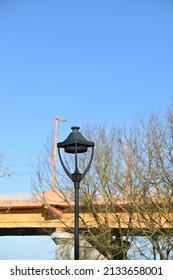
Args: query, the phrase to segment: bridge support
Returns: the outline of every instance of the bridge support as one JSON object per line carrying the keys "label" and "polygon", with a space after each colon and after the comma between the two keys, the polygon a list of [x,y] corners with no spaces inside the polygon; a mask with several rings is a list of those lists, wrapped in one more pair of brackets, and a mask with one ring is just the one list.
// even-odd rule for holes
{"label": "bridge support", "polygon": [[[51,237],[56,244],[57,245],[56,250],[55,259],[58,260],[74,260],[74,235],[66,232],[59,232],[55,231],[51,236]],[[83,238],[80,238],[80,243],[79,247],[80,255],[80,260],[101,260],[105,259],[105,257]]]}

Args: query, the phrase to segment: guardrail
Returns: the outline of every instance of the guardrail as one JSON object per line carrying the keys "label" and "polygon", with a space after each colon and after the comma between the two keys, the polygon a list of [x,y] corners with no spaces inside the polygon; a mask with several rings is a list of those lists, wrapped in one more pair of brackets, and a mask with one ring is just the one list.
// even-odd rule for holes
{"label": "guardrail", "polygon": [[[49,190],[47,190],[47,191],[35,193],[0,193],[0,207],[21,206],[36,206],[41,205],[39,206],[46,204],[53,205],[70,206],[62,196],[62,194],[57,191],[56,193]],[[169,198],[165,196],[153,196],[149,197],[143,197],[145,198],[137,197],[135,199],[135,203],[138,204],[146,204],[155,207],[153,206],[157,204],[160,205],[168,205],[172,207],[173,207],[173,197]],[[118,206],[131,204],[131,203],[130,199],[126,196],[116,196],[112,198],[112,203],[114,200],[114,204]],[[100,196],[101,197],[96,197],[98,198],[92,202],[95,204],[100,205],[105,204],[105,202],[104,197]],[[74,204],[74,200],[69,196],[69,200],[71,201],[71,204]]]}
{"label": "guardrail", "polygon": [[29,206],[41,204],[40,201],[39,196],[38,194],[30,193],[2,193],[4,194],[0,194],[0,207],[21,206]]}

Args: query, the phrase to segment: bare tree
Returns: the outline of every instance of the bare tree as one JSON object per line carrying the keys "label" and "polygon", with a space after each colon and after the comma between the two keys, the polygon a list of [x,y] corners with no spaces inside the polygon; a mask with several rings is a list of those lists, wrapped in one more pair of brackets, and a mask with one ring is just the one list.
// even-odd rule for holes
{"label": "bare tree", "polygon": [[151,114],[147,120],[140,119],[140,121],[131,132],[130,139],[132,156],[131,157],[132,162],[131,165],[131,202],[138,213],[138,222],[143,236],[145,236],[148,241],[148,247],[152,248],[152,255],[150,249],[150,258],[172,259],[173,255],[173,247],[172,243],[173,233],[173,198],[172,196],[173,192],[172,177],[173,179],[172,152],[173,145],[172,144],[173,138],[172,129],[173,121],[172,106],[168,109],[166,117],[159,114]]}
{"label": "bare tree", "polygon": [[[108,129],[103,125],[86,126],[83,130],[85,137],[95,142],[95,153],[92,165],[88,173],[80,185],[80,201],[85,212],[89,213],[90,220],[86,220],[84,214],[80,213],[81,234],[88,242],[108,259],[133,259],[137,258],[150,259],[171,259],[173,251],[172,242],[173,214],[172,216],[173,204],[172,196],[173,190],[172,179],[173,165],[172,155],[173,127],[173,113],[171,105],[166,115],[151,114],[148,119],[139,117],[134,126],[130,130],[113,125]],[[37,190],[51,187],[51,173],[50,154],[52,149],[51,145],[46,145],[47,156],[40,160],[34,180],[34,185]],[[61,197],[68,204],[72,211],[75,210],[70,198],[73,197],[73,186],[59,166],[57,174],[58,179],[56,189]],[[79,159],[80,169],[83,170],[90,156],[86,154]],[[64,159],[69,169],[73,172],[73,159],[68,157]],[[66,231],[73,231],[67,227]],[[128,150],[124,149],[128,146]]]}
{"label": "bare tree", "polygon": [[[91,220],[86,220],[83,215],[83,213],[80,214],[80,223],[83,224],[81,234],[89,243],[108,259],[127,259],[127,252],[130,246],[132,238],[130,229],[131,223],[130,214],[128,220],[124,221],[126,232],[122,226],[122,221],[123,217],[128,211],[123,200],[126,199],[125,193],[126,181],[124,159],[124,155],[123,150],[119,142],[120,134],[120,128],[113,126],[107,132],[105,126],[97,125],[93,127],[86,126],[83,132],[86,137],[95,141],[96,146],[94,160],[90,169],[87,175],[81,183],[80,188],[80,201],[88,214],[89,212]],[[39,165],[36,172],[36,177],[34,181],[34,188],[40,191],[43,186],[51,188],[51,167],[49,159],[52,148],[53,147],[46,145],[46,151],[49,156],[39,160]],[[71,194],[70,199],[73,195],[73,185],[63,173],[58,172],[57,177],[59,178],[56,188],[61,196],[71,208],[74,212],[74,208],[69,199],[69,191]],[[84,170],[90,155],[87,154],[79,159],[79,165],[81,170]],[[68,157],[64,159],[69,169],[73,172],[73,159]],[[91,229],[90,223],[95,224]],[[69,231],[69,227],[65,230]]]}
{"label": "bare tree", "polygon": [[10,176],[12,172],[9,170],[9,168],[6,163],[7,157],[5,153],[6,152],[1,151],[3,152],[0,152],[0,177],[9,176]]}

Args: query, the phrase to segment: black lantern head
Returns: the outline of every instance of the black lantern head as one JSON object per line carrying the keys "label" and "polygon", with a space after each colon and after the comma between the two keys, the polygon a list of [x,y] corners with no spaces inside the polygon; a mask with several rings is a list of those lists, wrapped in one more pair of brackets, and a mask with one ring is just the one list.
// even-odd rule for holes
{"label": "black lantern head", "polygon": [[69,135],[63,142],[59,142],[57,145],[58,148],[64,148],[65,152],[68,153],[76,153],[74,152],[81,153],[85,153],[89,147],[94,147],[94,142],[88,141],[79,131],[80,127],[76,126],[72,126],[74,127],[71,127],[72,131]]}

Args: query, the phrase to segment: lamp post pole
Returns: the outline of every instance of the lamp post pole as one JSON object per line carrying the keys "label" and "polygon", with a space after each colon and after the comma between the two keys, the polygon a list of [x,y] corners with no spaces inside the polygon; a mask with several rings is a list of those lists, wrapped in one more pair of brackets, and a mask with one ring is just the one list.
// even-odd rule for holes
{"label": "lamp post pole", "polygon": [[77,154],[77,144],[75,144],[75,171],[73,175],[74,188],[75,192],[75,222],[74,243],[74,258],[75,260],[79,260],[79,192],[81,177],[81,175],[78,169]]}
{"label": "lamp post pole", "polygon": [[[94,153],[94,142],[88,141],[79,131],[79,127],[76,126],[72,127],[72,131],[69,135],[64,141],[57,144],[60,161],[65,172],[70,179],[74,182],[75,196],[75,213],[74,229],[75,227],[74,234],[74,258],[75,260],[79,260],[79,211],[79,195],[80,183],[83,179],[87,173],[91,165]],[[73,174],[72,172],[72,175],[66,167],[61,156],[60,149],[63,148],[66,153],[74,154],[75,158],[75,170]],[[91,156],[87,166],[83,172],[81,174],[78,168],[78,153],[83,153],[87,152],[88,148],[92,148]]]}
{"label": "lamp post pole", "polygon": [[75,194],[75,235],[74,239],[75,245],[74,258],[75,260],[79,260],[79,182],[74,182]]}

